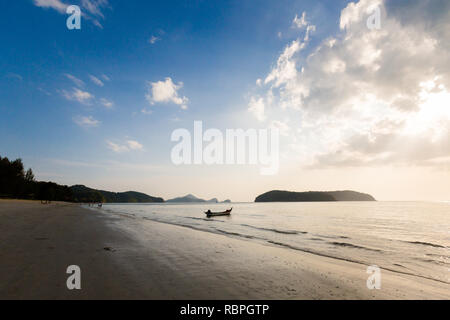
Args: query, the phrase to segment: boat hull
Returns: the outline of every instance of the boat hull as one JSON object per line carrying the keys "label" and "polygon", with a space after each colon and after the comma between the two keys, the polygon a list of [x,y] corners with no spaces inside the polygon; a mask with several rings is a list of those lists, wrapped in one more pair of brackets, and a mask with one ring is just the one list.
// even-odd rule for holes
{"label": "boat hull", "polygon": [[206,217],[221,216],[227,216],[231,215],[231,213],[232,209],[222,212],[213,212],[209,211],[203,212],[208,216]]}
{"label": "boat hull", "polygon": [[232,214],[230,213],[212,213],[210,214],[206,213],[207,217],[218,216],[229,216]]}

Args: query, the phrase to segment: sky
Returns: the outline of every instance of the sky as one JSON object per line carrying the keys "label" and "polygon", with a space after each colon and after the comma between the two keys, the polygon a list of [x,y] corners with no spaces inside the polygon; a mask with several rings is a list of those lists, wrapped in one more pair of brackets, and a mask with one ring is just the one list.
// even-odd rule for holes
{"label": "sky", "polygon": [[[11,159],[22,158],[26,167],[32,167],[37,179],[69,185],[78,184],[113,191],[136,190],[167,199],[191,193],[199,197],[251,201],[259,194],[274,189],[297,191],[350,189],[369,193],[379,200],[450,200],[450,2],[444,0],[272,1],[199,1],[23,0],[0,2],[0,155]],[[202,121],[204,129],[277,129],[280,135],[278,173],[271,175],[261,175],[259,167],[251,164],[175,165],[170,154],[176,143],[170,139],[175,129],[184,128],[193,133],[195,121]],[[68,5],[78,5],[81,10],[81,29],[69,30],[66,25]]]}

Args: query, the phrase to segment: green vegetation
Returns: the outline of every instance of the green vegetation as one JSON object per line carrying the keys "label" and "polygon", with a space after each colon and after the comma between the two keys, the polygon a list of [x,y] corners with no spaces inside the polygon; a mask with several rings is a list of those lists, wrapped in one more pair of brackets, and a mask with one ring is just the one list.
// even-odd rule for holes
{"label": "green vegetation", "polygon": [[21,158],[11,161],[7,158],[0,157],[0,198],[6,198],[53,201],[80,202],[86,203],[90,202],[129,203],[139,203],[164,202],[163,198],[153,197],[142,193],[131,191],[118,193],[92,189],[81,185],[77,185],[70,187],[61,185],[51,182],[44,182],[36,181],[33,173],[31,169],[25,170]]}
{"label": "green vegetation", "polygon": [[117,203],[160,203],[165,201],[161,198],[157,197],[153,197],[146,194],[132,191],[118,193],[100,190],[92,189],[82,185],[75,185],[70,188],[73,194],[74,202],[91,202],[85,200],[92,199],[97,199],[92,202]]}
{"label": "green vegetation", "polygon": [[25,172],[23,164],[21,159],[17,159],[11,162],[8,158],[2,158],[0,155],[0,197],[5,198],[27,199],[34,200],[61,201],[72,201],[72,194],[70,188],[66,186],[62,186],[51,182],[41,182],[35,181],[34,175],[31,169],[29,169]]}
{"label": "green vegetation", "polygon": [[320,192],[316,191],[302,192],[294,192],[275,190],[263,194],[256,197],[255,202],[315,202],[338,201],[376,201],[371,195],[348,190],[344,191],[340,191]]}

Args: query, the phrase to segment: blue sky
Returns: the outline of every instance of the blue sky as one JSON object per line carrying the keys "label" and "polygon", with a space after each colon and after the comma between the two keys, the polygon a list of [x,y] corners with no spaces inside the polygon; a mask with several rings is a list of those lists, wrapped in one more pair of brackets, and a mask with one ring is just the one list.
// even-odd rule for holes
{"label": "blue sky", "polygon": [[[22,1],[2,1],[0,8],[2,46],[0,50],[0,151],[2,156],[21,157],[27,165],[33,168],[38,178],[66,184],[80,183],[117,191],[135,189],[167,198],[190,192],[206,197],[214,196],[239,200],[251,200],[262,188],[340,188],[341,184],[335,182],[327,184],[301,184],[287,180],[302,165],[290,161],[277,179],[255,177],[257,170],[250,168],[174,168],[170,160],[170,134],[174,129],[182,127],[191,128],[194,120],[202,120],[208,126],[217,128],[254,127],[268,126],[254,117],[248,104],[261,98],[268,115],[267,89],[257,85],[257,79],[265,79],[272,71],[276,71],[283,52],[298,38],[307,45],[296,58],[296,71],[309,66],[306,61],[331,36],[342,42],[346,31],[340,27],[342,13],[350,1],[140,1],[88,0],[67,2],[58,0],[26,0]],[[221,179],[229,186],[244,173],[246,181],[254,178],[258,187],[249,184],[234,193],[222,188],[205,190],[204,185]],[[78,4],[83,13],[81,30],[67,30],[66,25],[67,14],[61,8],[67,4]],[[315,29],[308,40],[304,40],[305,28],[295,26],[294,19],[303,15]],[[290,112],[290,107],[279,121],[294,131],[297,124],[286,121],[306,116],[293,114],[299,109],[294,106]],[[158,98],[151,83],[174,88],[173,95]],[[286,84],[271,85],[270,91],[282,105],[286,90],[281,86]],[[298,135],[288,134],[284,145],[301,144],[310,132]],[[331,171],[338,179],[352,173],[336,164]],[[358,182],[342,185],[351,188],[370,189],[367,185]],[[325,167],[316,177],[324,177],[330,174]],[[382,12],[389,20],[389,6],[385,5]],[[198,176],[197,182],[185,182]],[[325,150],[314,150],[321,156]],[[299,119],[297,127],[305,127]],[[313,181],[324,180],[310,176]],[[288,158],[295,159],[288,150]],[[371,163],[368,170],[375,172]]]}
{"label": "blue sky", "polygon": [[[289,28],[294,13],[315,7],[307,3],[287,1],[283,4],[266,1],[255,7],[252,1],[234,1],[223,3],[210,1],[156,2],[110,1],[108,7],[103,9],[102,29],[82,18],[82,30],[68,30],[64,24],[68,16],[51,9],[36,7],[31,0],[1,3],[1,19],[6,27],[1,31],[3,43],[1,54],[1,108],[10,116],[2,118],[8,153],[26,158],[32,155],[39,155],[43,148],[50,148],[51,156],[74,157],[76,153],[83,152],[82,158],[98,156],[98,141],[113,134],[137,135],[152,144],[158,142],[149,137],[153,135],[168,134],[167,126],[172,126],[170,119],[194,119],[198,115],[221,115],[246,104],[245,95],[256,79],[267,71],[286,41],[277,37],[277,31],[294,33]],[[163,80],[170,76],[174,82],[183,82],[182,94],[189,98],[189,111],[185,112],[174,106],[149,106],[145,98],[147,81]],[[68,101],[61,95],[60,90],[71,91],[76,85],[64,75],[69,74],[85,82],[80,88],[99,99],[104,98],[114,103],[112,110],[105,110],[97,101],[86,107],[75,101]],[[101,122],[93,140],[92,132],[81,129],[74,124],[72,117],[91,116]],[[89,78],[91,74],[105,82],[103,87],[96,86]],[[151,117],[138,114],[145,108],[152,111]],[[153,35],[159,38],[153,45],[148,41]],[[101,75],[106,75],[111,81],[102,80]],[[336,24],[339,15],[331,15]],[[131,127],[130,122],[138,123]]]}

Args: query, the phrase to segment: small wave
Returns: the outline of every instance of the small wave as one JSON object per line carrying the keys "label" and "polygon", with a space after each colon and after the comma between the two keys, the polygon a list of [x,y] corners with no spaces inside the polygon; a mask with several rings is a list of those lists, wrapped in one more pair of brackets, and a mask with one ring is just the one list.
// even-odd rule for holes
{"label": "small wave", "polygon": [[449,263],[442,261],[431,259],[413,258],[416,260],[428,263],[431,263],[444,266],[450,265],[450,263]]}
{"label": "small wave", "polygon": [[353,248],[358,249],[362,249],[377,252],[382,252],[382,251],[378,249],[374,249],[361,246],[355,245],[350,243],[342,242],[327,242],[330,244],[337,246]]}
{"label": "small wave", "polygon": [[[284,243],[270,240],[255,236],[252,236],[234,232],[230,232],[212,227],[209,225],[210,227],[206,229],[173,221],[163,221],[159,219],[152,219],[144,216],[144,219],[153,221],[159,223],[174,225],[199,231],[232,236],[256,240],[260,240],[270,244],[298,251],[334,259],[338,259],[338,260],[356,263],[366,266],[367,262],[347,257],[337,256],[336,254],[317,251],[310,248],[298,247]],[[419,274],[405,270],[405,271],[394,268],[380,266],[385,270],[402,274],[413,276],[430,280],[446,284],[450,284],[450,282],[432,277]],[[358,247],[362,249],[379,251],[383,251],[347,244],[354,247]],[[327,237],[330,238],[349,238],[342,236],[336,236],[334,237]],[[120,213],[117,215],[124,217],[131,217]],[[314,235],[317,236],[323,237],[320,235]],[[343,242],[336,242],[341,244]],[[328,236],[322,236],[325,238]]]}
{"label": "small wave", "polygon": [[356,263],[361,264],[365,264],[364,262],[353,259],[338,256],[316,251],[311,249],[306,248],[302,248],[294,246],[284,243],[276,241],[271,240],[267,240],[267,242],[275,245],[294,250],[308,253],[320,256],[339,260]]}
{"label": "small wave", "polygon": [[314,236],[321,237],[321,238],[336,239],[351,239],[350,237],[337,235],[337,236],[322,235],[318,234],[314,234]]}
{"label": "small wave", "polygon": [[404,268],[408,269],[406,267],[400,264],[395,263],[392,265]]}
{"label": "small wave", "polygon": [[217,222],[223,222],[225,221],[219,220],[217,220],[209,218],[210,219],[206,218],[191,217],[187,217],[185,218],[196,220],[208,221],[208,222],[212,221]]}
{"label": "small wave", "polygon": [[282,234],[291,234],[293,235],[298,234],[305,234],[309,233],[304,231],[290,230],[283,230],[272,228],[270,228],[258,227],[246,224],[241,224],[241,226],[243,226],[251,228],[265,231],[269,231]]}
{"label": "small wave", "polygon": [[428,246],[439,248],[447,248],[444,246],[440,245],[427,242],[415,241],[404,241],[411,244],[415,244],[419,245]]}
{"label": "small wave", "polygon": [[231,232],[215,228],[216,231],[220,233],[228,235],[241,237],[249,239],[255,239],[255,237],[253,236],[243,234],[234,232]]}
{"label": "small wave", "polygon": [[116,215],[132,219],[134,219],[137,217],[133,214],[129,213],[120,213],[112,211],[111,213],[115,215]]}
{"label": "small wave", "polygon": [[283,243],[271,240],[268,240],[268,243],[274,244],[280,246],[295,250],[304,251],[299,248]]}
{"label": "small wave", "polygon": [[426,256],[437,257],[443,259],[450,259],[450,256],[448,256],[440,254],[433,254],[430,253],[426,254]]}

